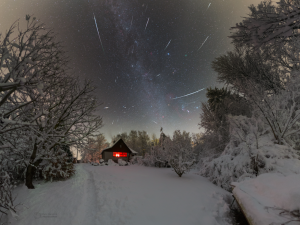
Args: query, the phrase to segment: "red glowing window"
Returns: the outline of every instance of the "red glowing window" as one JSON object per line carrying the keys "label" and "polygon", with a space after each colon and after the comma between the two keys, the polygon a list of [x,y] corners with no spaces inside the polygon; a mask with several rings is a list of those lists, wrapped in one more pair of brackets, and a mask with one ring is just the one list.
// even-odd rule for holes
{"label": "red glowing window", "polygon": [[116,157],[127,157],[127,153],[125,152],[113,152],[113,156]]}

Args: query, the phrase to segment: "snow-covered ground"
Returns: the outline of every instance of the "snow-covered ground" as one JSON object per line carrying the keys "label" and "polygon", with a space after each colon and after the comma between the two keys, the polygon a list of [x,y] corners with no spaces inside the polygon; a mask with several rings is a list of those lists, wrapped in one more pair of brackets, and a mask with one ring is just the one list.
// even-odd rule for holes
{"label": "snow-covered ground", "polygon": [[16,202],[23,202],[25,206],[19,206],[19,218],[16,220],[9,215],[8,219],[11,225],[48,225],[58,224],[77,225],[88,224],[119,225],[123,224],[134,225],[172,225],[200,225],[225,225],[230,224],[227,215],[230,210],[222,197],[230,195],[229,193],[214,185],[206,179],[192,172],[180,178],[169,168],[157,168],[134,165],[128,166],[93,166],[89,164],[77,164],[76,169],[76,175],[69,180],[50,183],[35,184],[36,189],[29,190],[23,185],[16,188],[14,192],[17,196]]}
{"label": "snow-covered ground", "polygon": [[239,183],[232,183],[235,187],[233,192],[242,206],[248,217],[252,222],[253,225],[270,224],[277,224],[300,225],[299,218],[293,217],[287,212],[300,210],[300,174],[295,174],[284,176],[283,174],[275,173],[265,173],[253,179],[246,180]]}

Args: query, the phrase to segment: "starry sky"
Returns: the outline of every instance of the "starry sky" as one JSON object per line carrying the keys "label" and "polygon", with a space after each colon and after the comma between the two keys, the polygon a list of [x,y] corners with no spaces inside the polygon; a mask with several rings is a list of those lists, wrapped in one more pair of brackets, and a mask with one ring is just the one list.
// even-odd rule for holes
{"label": "starry sky", "polygon": [[56,33],[56,39],[62,43],[70,61],[71,72],[83,79],[90,79],[97,88],[95,94],[99,100],[99,109],[97,113],[103,117],[104,126],[101,130],[108,140],[117,133],[133,130],[142,130],[159,135],[160,127],[164,128],[165,133],[170,134],[177,129],[184,130],[194,133],[200,133],[198,122],[200,122],[201,102],[206,101],[205,89],[209,87],[222,86],[216,82],[217,75],[211,68],[211,62],[217,57],[232,49],[229,38],[230,32],[229,28],[233,26],[249,13],[248,6],[252,4],[256,5],[262,0],[0,0],[0,32],[5,33],[12,23],[20,19],[21,28],[25,23],[25,14],[33,15]]}

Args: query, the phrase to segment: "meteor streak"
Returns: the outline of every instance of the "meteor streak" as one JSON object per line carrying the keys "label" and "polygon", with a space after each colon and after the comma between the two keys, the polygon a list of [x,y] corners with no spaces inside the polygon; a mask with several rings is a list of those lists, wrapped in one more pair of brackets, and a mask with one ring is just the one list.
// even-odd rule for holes
{"label": "meteor streak", "polygon": [[131,29],[133,19],[133,15],[132,18],[130,28]]}
{"label": "meteor streak", "polygon": [[105,53],[101,39],[98,29],[96,19],[94,14],[93,12],[94,18],[94,19],[97,30],[100,42],[104,53]]}
{"label": "meteor streak", "polygon": [[148,18],[145,28],[146,31],[146,29],[150,18]]}
{"label": "meteor streak", "polygon": [[178,97],[172,99],[174,100],[175,99],[177,99],[191,95],[199,92],[205,89],[204,87],[203,89],[201,89],[192,93]]}
{"label": "meteor streak", "polygon": [[209,6],[210,8],[211,3],[210,2],[207,8],[208,11]]}
{"label": "meteor streak", "polygon": [[166,49],[169,45],[171,41],[172,40],[170,40],[164,50],[166,50]]}
{"label": "meteor streak", "polygon": [[197,51],[199,51],[204,44],[208,38],[210,36],[207,36],[207,37],[200,47]]}
{"label": "meteor streak", "polygon": [[204,13],[205,14],[209,8],[211,4],[210,2],[207,8]]}

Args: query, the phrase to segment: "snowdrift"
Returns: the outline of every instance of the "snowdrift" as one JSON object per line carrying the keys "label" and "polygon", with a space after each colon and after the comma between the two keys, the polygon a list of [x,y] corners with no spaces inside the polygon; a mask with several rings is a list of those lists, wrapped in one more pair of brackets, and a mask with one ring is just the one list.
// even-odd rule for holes
{"label": "snowdrift", "polygon": [[[300,224],[300,218],[292,217],[291,212],[295,212],[299,214],[300,206],[300,175],[297,174],[285,176],[277,173],[260,174],[257,178],[247,180],[239,183],[232,183],[235,187],[233,193],[251,225],[274,224],[284,224],[288,223],[289,225]],[[293,222],[292,220],[298,220]]]}

